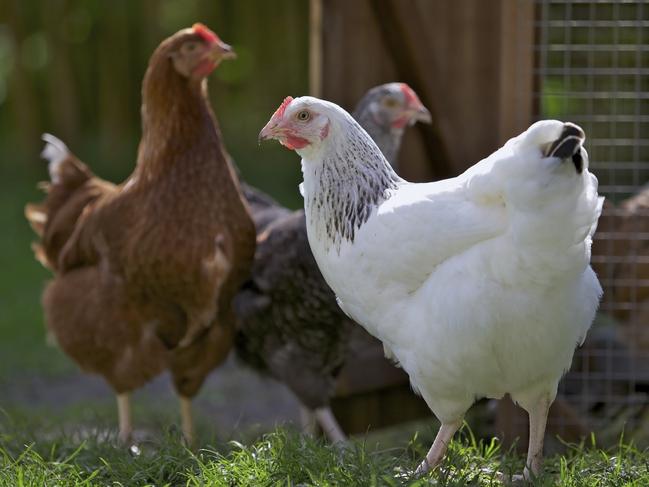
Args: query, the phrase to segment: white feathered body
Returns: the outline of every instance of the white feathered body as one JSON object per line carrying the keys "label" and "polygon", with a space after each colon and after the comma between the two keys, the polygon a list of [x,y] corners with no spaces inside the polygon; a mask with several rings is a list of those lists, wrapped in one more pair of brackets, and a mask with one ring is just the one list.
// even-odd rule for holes
{"label": "white feathered body", "polygon": [[[525,406],[546,393],[553,400],[559,379],[570,366],[575,347],[582,342],[595,315],[602,289],[589,264],[591,240],[603,201],[597,195],[597,179],[585,169],[579,174],[571,162],[544,156],[542,150],[561,134],[563,123],[555,121],[540,122],[455,179],[417,185],[399,179],[372,210],[368,219],[356,229],[353,239],[332,239],[326,228],[328,216],[316,196],[327,190],[322,166],[331,155],[306,151],[303,155],[304,187],[309,241],[323,275],[337,295],[345,312],[381,340],[411,378],[411,382],[441,421],[456,421],[478,397],[500,398],[506,393]],[[335,132],[328,136],[335,140],[321,150],[349,154],[354,151],[334,149],[336,137],[342,142],[343,135]]]}

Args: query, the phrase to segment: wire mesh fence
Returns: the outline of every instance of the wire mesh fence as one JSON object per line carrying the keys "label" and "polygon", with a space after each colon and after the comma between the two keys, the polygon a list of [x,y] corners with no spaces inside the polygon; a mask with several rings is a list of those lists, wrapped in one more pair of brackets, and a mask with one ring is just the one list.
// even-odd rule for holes
{"label": "wire mesh fence", "polygon": [[573,367],[560,386],[559,401],[572,412],[560,416],[556,430],[560,433],[578,422],[583,431],[594,431],[602,442],[613,442],[622,430],[641,444],[649,444],[649,188],[646,184],[649,179],[649,3],[645,1],[628,1],[536,0],[536,82],[534,98],[538,118],[554,118],[575,122],[586,131],[591,170],[598,177],[600,193],[607,197],[607,201],[593,247],[592,262],[604,289],[604,299],[595,323],[583,348],[577,352]]}

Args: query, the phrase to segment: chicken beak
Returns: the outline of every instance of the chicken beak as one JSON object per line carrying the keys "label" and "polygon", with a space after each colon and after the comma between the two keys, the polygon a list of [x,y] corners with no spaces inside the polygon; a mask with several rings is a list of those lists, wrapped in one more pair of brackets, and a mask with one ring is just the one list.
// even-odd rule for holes
{"label": "chicken beak", "polygon": [[275,138],[276,136],[276,132],[278,124],[276,121],[271,119],[262,129],[259,134],[258,139],[258,145],[263,141]]}
{"label": "chicken beak", "polygon": [[233,59],[237,57],[235,52],[231,46],[219,40],[219,41],[213,43],[210,49],[209,56],[213,61],[218,62],[222,60]]}
{"label": "chicken beak", "polygon": [[423,105],[419,105],[414,113],[413,120],[415,122],[420,122],[429,124],[432,123],[432,117],[430,112]]}

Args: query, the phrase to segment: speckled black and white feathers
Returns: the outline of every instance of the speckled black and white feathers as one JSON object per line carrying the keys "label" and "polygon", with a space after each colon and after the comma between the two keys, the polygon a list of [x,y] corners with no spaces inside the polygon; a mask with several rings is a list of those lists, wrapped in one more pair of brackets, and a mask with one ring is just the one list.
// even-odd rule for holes
{"label": "speckled black and white feathers", "polygon": [[[389,196],[390,190],[394,190],[402,180],[394,171],[376,145],[366,137],[349,136],[348,143],[339,146],[338,151],[328,155],[318,167],[314,168],[315,176],[322,191],[316,191],[304,202],[309,216],[314,219],[312,223],[318,228],[321,236],[326,235],[328,243],[338,248],[342,241],[353,242],[356,230],[367,221],[375,207]],[[346,133],[355,135],[360,128],[355,121],[349,119],[350,126]]]}
{"label": "speckled black and white feathers", "polygon": [[308,246],[304,213],[297,211],[272,223],[258,238],[257,252],[251,278],[235,299],[235,308],[240,320],[240,329],[236,339],[236,349],[239,358],[259,371],[266,372],[285,383],[293,391],[303,404],[312,409],[326,405],[334,391],[335,378],[344,361],[348,333],[352,324],[336,304],[335,297],[324,281]]}

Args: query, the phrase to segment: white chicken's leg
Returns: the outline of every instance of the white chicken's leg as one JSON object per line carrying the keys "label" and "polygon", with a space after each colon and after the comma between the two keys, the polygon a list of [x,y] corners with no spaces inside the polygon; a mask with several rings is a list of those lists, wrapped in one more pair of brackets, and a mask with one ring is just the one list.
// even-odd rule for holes
{"label": "white chicken's leg", "polygon": [[194,427],[193,420],[191,399],[187,397],[181,395],[180,397],[179,395],[180,403],[181,427],[184,440],[186,445],[192,447],[194,440]]}
{"label": "white chicken's leg", "polygon": [[347,441],[347,438],[335,417],[330,407],[315,408],[314,414],[318,423],[326,435],[332,443],[342,443]]}
{"label": "white chicken's leg", "polygon": [[431,469],[437,466],[441,461],[453,436],[462,424],[463,419],[461,418],[456,421],[448,423],[442,423],[434,441],[426,457],[418,467],[415,473],[417,475],[422,475],[426,473]]}
{"label": "white chicken's leg", "polygon": [[130,393],[122,393],[117,395],[118,418],[119,430],[118,438],[120,442],[127,444],[131,438],[132,430],[131,416],[130,399]]}
{"label": "white chicken's leg", "polygon": [[527,458],[524,473],[525,480],[531,480],[531,476],[537,476],[540,471],[542,462],[544,438],[550,403],[548,397],[543,397],[532,406],[526,409],[529,415],[529,441]]}

